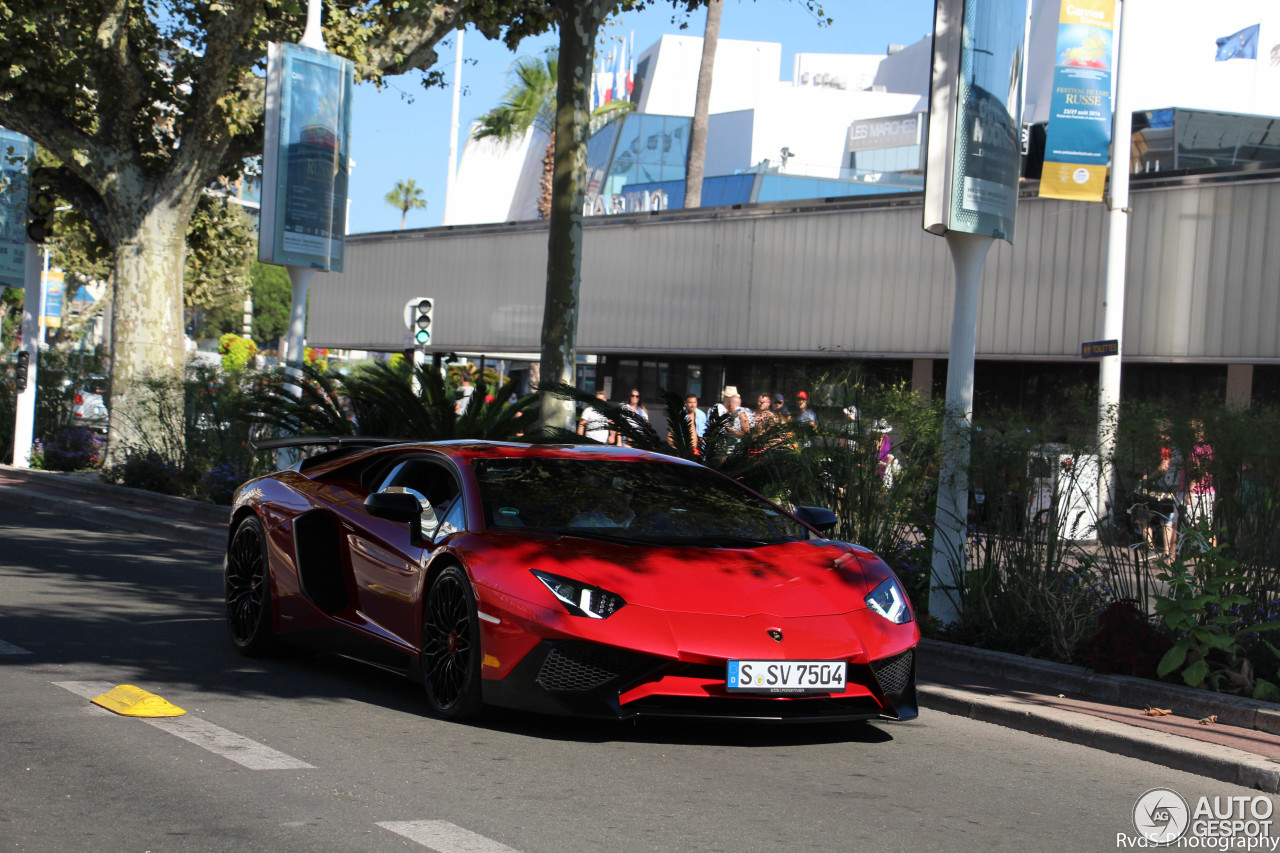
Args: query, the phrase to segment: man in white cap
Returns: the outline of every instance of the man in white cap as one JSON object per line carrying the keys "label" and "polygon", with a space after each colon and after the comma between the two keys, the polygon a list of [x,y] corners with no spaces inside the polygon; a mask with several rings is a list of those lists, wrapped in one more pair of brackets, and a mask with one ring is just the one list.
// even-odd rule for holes
{"label": "man in white cap", "polygon": [[709,419],[713,420],[724,417],[730,410],[729,404],[732,397],[738,396],[738,389],[733,385],[726,385],[722,395],[722,401],[709,409],[707,414]]}

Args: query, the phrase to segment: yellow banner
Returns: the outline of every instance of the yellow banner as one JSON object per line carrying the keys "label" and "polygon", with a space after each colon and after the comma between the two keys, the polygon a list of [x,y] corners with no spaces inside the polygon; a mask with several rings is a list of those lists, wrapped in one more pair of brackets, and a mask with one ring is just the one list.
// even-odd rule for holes
{"label": "yellow banner", "polygon": [[1060,13],[1060,23],[1096,26],[1108,29],[1113,29],[1115,0],[1069,0],[1061,4]]}
{"label": "yellow banner", "polygon": [[1039,196],[1044,197],[1070,200],[1097,201],[1102,198],[1108,171],[1106,166],[1051,162],[1046,161],[1043,165]]}

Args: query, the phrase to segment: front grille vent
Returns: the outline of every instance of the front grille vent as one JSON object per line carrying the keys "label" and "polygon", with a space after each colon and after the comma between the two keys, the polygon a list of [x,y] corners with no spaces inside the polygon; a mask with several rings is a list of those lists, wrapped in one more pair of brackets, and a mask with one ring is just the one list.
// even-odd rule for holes
{"label": "front grille vent", "polygon": [[553,648],[543,661],[535,681],[547,691],[589,691],[604,684],[618,675],[618,662],[615,655],[603,649],[565,644]]}
{"label": "front grille vent", "polygon": [[901,694],[908,688],[913,668],[914,649],[910,649],[896,656],[872,662],[871,666],[876,678],[885,694]]}

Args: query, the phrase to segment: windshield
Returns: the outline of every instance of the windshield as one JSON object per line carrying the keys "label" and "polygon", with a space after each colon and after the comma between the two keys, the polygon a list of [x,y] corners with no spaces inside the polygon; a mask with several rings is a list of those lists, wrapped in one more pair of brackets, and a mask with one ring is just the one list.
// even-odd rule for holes
{"label": "windshield", "polygon": [[809,533],[802,525],[738,485],[706,469],[660,462],[553,459],[505,459],[473,461],[487,526],[637,543],[696,546],[745,547],[806,539]]}

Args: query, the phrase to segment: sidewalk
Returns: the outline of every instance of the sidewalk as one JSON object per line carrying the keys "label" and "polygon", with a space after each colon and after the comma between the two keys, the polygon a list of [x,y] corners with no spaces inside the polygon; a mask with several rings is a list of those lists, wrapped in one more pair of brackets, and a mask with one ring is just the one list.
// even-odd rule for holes
{"label": "sidewalk", "polygon": [[[1266,703],[1137,678],[1100,675],[1083,668],[926,640],[919,648],[919,698],[923,710],[955,714],[1143,760],[1270,793],[1280,793],[1280,705]],[[32,471],[0,465],[0,504],[56,512],[120,529],[170,537],[220,553],[225,547],[229,508],[102,483],[96,474]],[[1148,707],[1171,710],[1171,715],[1151,717],[1142,712]],[[1216,715],[1213,724],[1199,722]]]}

